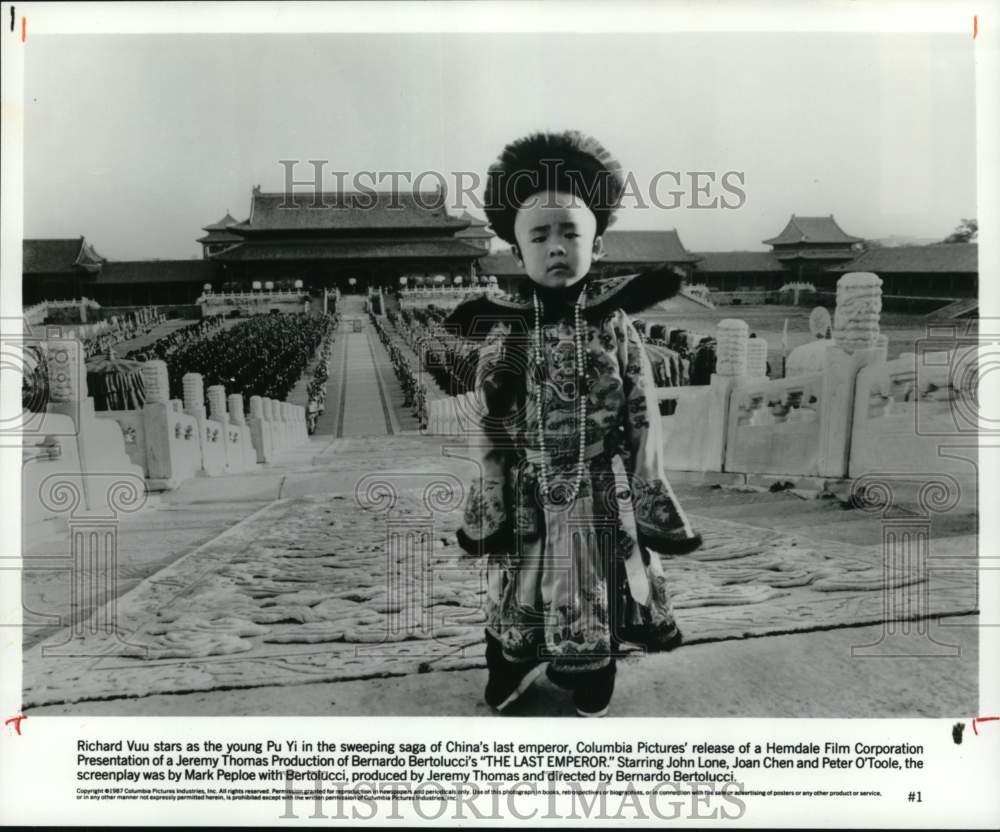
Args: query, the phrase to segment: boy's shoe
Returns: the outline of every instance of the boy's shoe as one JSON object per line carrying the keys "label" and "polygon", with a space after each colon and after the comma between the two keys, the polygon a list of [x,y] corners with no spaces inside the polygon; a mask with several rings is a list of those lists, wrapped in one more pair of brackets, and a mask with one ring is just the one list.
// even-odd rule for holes
{"label": "boy's shoe", "polygon": [[490,707],[501,713],[520,698],[543,672],[545,668],[544,664],[525,663],[521,665],[508,663],[505,668],[491,668],[484,696],[485,700]]}
{"label": "boy's shoe", "polygon": [[501,713],[521,697],[544,670],[546,665],[535,661],[519,663],[511,662],[504,658],[500,643],[487,632],[486,637],[486,657],[489,674],[484,696],[485,700],[490,707]]}
{"label": "boy's shoe", "polygon": [[684,644],[684,638],[682,633],[674,622],[668,627],[652,632],[647,625],[636,625],[623,628],[620,635],[622,641],[641,646],[651,651],[658,652],[668,652]]}
{"label": "boy's shoe", "polygon": [[578,716],[592,718],[604,717],[608,712],[611,699],[613,695],[616,675],[616,664],[613,659],[608,666],[587,676],[586,681],[582,680],[580,685],[574,690],[574,703]]}

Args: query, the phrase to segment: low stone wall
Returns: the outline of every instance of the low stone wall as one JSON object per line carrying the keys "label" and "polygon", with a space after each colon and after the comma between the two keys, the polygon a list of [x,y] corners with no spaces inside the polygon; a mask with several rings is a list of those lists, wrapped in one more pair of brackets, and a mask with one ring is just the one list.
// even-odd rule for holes
{"label": "low stone wall", "polygon": [[[780,293],[776,290],[750,290],[746,291],[710,291],[709,299],[715,306],[738,305],[742,304],[753,305],[773,303],[779,303]],[[800,303],[804,302],[800,296]]]}
{"label": "low stone wall", "polygon": [[400,306],[404,308],[421,308],[433,305],[441,307],[453,307],[470,298],[486,293],[499,295],[503,292],[495,286],[484,287],[476,286],[468,287],[451,287],[412,289],[401,290],[398,295]]}
{"label": "low stone wall", "polygon": [[[717,333],[717,371],[707,385],[657,388],[665,466],[671,470],[772,476],[787,479],[816,478],[906,477],[929,481],[937,475],[972,484],[976,475],[978,411],[978,344],[941,346],[887,362],[885,337],[879,334],[881,280],[871,273],[847,274],[839,282],[833,335],[816,370],[780,379],[768,379],[764,374],[767,344],[748,337],[747,323],[735,319],[721,320]],[[430,432],[446,436],[464,434],[475,402],[463,396],[431,402]]]}
{"label": "low stone wall", "polygon": [[674,470],[707,471],[722,471],[725,458],[725,438],[732,379],[714,375],[709,385],[658,388],[657,393],[660,404],[665,466]]}
{"label": "low stone wall", "polygon": [[203,317],[218,315],[230,316],[235,313],[241,316],[249,316],[259,314],[266,314],[274,310],[290,314],[308,312],[310,305],[310,296],[302,291],[259,291],[257,292],[222,293],[206,293],[198,298],[197,303]]}
{"label": "low stone wall", "polygon": [[919,354],[907,353],[894,360],[866,367],[859,373],[853,415],[849,470],[851,477],[874,475],[943,473],[964,478],[975,478],[977,472],[979,415],[977,401],[978,363],[978,345],[965,345],[946,351],[924,351]]}
{"label": "low stone wall", "polygon": [[[843,441],[846,437],[846,422],[836,417],[844,408],[837,408],[832,391],[837,386],[824,384],[825,373],[783,379],[752,381],[736,384],[729,409],[724,470],[745,473],[795,473],[807,476],[842,476],[845,472],[843,463],[829,458],[830,454],[821,439],[832,432]],[[830,367],[835,377],[841,368]]]}
{"label": "low stone wall", "polygon": [[147,400],[142,410],[94,412],[93,399],[88,396],[82,344],[73,338],[41,342],[48,362],[50,398],[44,412],[23,414],[22,516],[25,527],[72,512],[112,517],[123,504],[136,502],[143,493],[175,488],[190,477],[250,471],[260,462],[270,462],[283,451],[308,441],[304,407],[265,399],[252,403],[250,424],[245,417],[242,395],[227,395],[222,385],[208,388],[209,411],[199,375],[190,373],[184,378],[187,402],[167,399],[168,381],[165,362],[149,361],[142,367]]}

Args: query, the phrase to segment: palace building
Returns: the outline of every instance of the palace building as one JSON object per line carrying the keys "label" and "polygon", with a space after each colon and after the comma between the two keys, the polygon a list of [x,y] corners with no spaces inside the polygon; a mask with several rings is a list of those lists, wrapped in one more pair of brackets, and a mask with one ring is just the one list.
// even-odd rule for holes
{"label": "palace building", "polygon": [[[105,259],[85,238],[24,240],[23,299],[25,307],[46,299],[90,298],[105,306],[191,305],[209,285],[214,292],[245,292],[269,286],[281,290],[298,284],[313,294],[335,287],[344,292],[365,292],[370,287],[398,287],[402,277],[428,282],[466,283],[495,274],[502,288],[510,290],[525,276],[508,249],[494,250],[494,236],[485,223],[466,212],[448,213],[445,192],[268,193],[252,188],[248,217],[240,222],[228,210],[221,219],[203,227],[202,259],[122,261]],[[799,282],[811,283],[820,294],[835,291],[836,282],[845,271],[871,271],[883,277],[883,294],[931,304],[933,299],[975,299],[979,293],[976,243],[880,247],[845,232],[832,216],[807,217],[792,215],[779,235],[763,241],[771,251],[688,251],[675,229],[639,231],[611,230],[604,235],[606,255],[594,268],[602,278],[666,267],[681,272],[689,283],[704,284],[715,293],[735,293],[720,302],[736,302],[740,293],[770,293],[775,300],[782,285]],[[743,302],[763,302],[745,294]]]}
{"label": "palace building", "polygon": [[46,239],[24,240],[22,270],[22,304],[26,307],[44,300],[77,299],[86,295],[95,275],[99,273],[105,261],[83,237],[66,239]]}
{"label": "palace building", "polygon": [[772,256],[783,264],[789,280],[813,282],[818,289],[835,287],[836,278],[827,270],[853,259],[857,253],[853,247],[864,239],[846,234],[840,227],[832,215],[821,217],[798,217],[793,214],[780,234],[762,242],[772,247]]}
{"label": "palace building", "polygon": [[197,242],[201,243],[203,248],[203,257],[206,259],[232,245],[243,241],[243,238],[227,229],[240,223],[227,211],[225,216],[217,222],[203,227],[204,231],[208,232],[205,236],[198,238]]}
{"label": "palace building", "polygon": [[239,284],[248,290],[254,281],[271,282],[302,280],[306,287],[364,291],[368,286],[395,285],[401,275],[417,274],[473,277],[475,261],[487,252],[474,236],[458,236],[472,228],[472,218],[455,217],[446,211],[444,190],[427,192],[291,193],[266,193],[254,187],[248,220],[210,229],[208,248],[218,245],[212,234],[226,233],[239,240],[208,252],[208,258],[217,264],[219,284]]}
{"label": "palace building", "polygon": [[877,273],[883,280],[883,295],[930,299],[943,298],[976,298],[978,294],[978,247],[976,243],[942,243],[931,245],[912,245],[872,248],[857,255],[852,261],[829,268],[829,272],[835,278],[848,271],[864,271]]}

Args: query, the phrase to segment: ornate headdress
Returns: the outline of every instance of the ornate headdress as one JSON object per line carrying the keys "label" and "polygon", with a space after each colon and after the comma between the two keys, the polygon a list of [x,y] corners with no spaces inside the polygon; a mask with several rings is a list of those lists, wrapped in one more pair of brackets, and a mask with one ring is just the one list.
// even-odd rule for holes
{"label": "ornate headdress", "polygon": [[[624,190],[621,166],[598,141],[577,131],[558,133],[535,133],[509,144],[489,171],[485,194],[485,212],[495,233],[509,243],[515,243],[514,222],[518,209],[531,196],[540,192],[558,191],[579,195],[595,215],[597,222],[596,232],[601,235],[610,224]],[[632,314],[676,295],[685,274],[677,267],[664,263],[658,268],[635,275],[588,282],[581,312],[587,320],[598,321],[616,308]],[[477,340],[487,337],[495,322],[502,320],[511,324],[514,331],[528,332],[532,311],[530,281],[525,281],[518,296],[498,297],[493,293],[484,293],[459,305],[445,320],[461,337]]]}
{"label": "ornate headdress", "polygon": [[515,244],[514,221],[518,210],[527,199],[536,193],[557,191],[573,194],[583,199],[597,219],[597,234],[602,234],[611,223],[624,189],[620,165],[598,141],[576,130],[557,133],[535,133],[508,144],[489,170],[485,192],[485,212],[493,230],[500,238],[511,244]]}

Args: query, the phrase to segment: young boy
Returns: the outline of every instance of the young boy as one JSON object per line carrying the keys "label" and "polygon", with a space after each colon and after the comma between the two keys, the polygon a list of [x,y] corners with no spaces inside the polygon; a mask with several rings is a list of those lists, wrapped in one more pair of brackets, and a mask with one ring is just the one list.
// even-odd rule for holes
{"label": "young boy", "polygon": [[614,690],[619,640],[669,650],[680,642],[657,552],[677,555],[701,544],[674,496],[664,474],[659,412],[650,362],[628,315],[676,293],[681,279],[670,270],[599,282],[590,279],[592,263],[603,255],[603,236],[623,191],[620,167],[597,141],[576,132],[534,134],[508,145],[489,172],[485,208],[493,230],[508,243],[527,277],[521,299],[477,298],[459,306],[447,320],[465,337],[482,341],[477,363],[478,430],[469,447],[480,456],[481,476],[471,485],[458,542],[470,555],[489,555],[486,648],[489,679],[484,698],[501,713],[520,697],[546,666],[551,680],[572,691],[578,715],[605,716]]}

